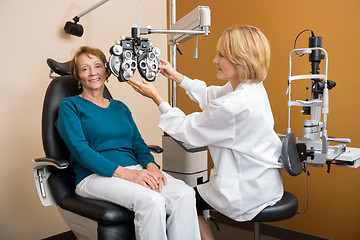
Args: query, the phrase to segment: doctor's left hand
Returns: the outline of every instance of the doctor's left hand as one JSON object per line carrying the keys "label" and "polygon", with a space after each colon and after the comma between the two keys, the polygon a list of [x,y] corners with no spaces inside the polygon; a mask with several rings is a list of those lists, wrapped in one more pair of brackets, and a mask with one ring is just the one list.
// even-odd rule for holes
{"label": "doctor's left hand", "polygon": [[160,95],[159,94],[156,88],[152,83],[148,82],[143,79],[142,82],[138,82],[132,79],[130,79],[126,82],[130,85],[131,85],[134,90],[146,97],[150,98],[159,106],[161,102],[163,102],[164,101]]}
{"label": "doctor's left hand", "polygon": [[160,170],[157,165],[153,163],[148,163],[150,164],[147,164],[146,168],[149,172],[153,173],[156,177],[158,186],[158,192],[161,192],[162,190],[163,185],[166,186],[167,184],[167,179],[163,173]]}

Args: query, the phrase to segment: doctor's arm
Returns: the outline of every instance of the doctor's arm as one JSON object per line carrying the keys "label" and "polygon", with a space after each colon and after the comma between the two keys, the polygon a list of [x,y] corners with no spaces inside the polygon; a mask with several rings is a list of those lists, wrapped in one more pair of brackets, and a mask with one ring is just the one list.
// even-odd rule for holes
{"label": "doctor's arm", "polygon": [[205,110],[201,112],[196,112],[186,115],[178,108],[174,108],[168,107],[168,110],[163,113],[159,120],[158,125],[161,129],[172,137],[180,141],[196,146],[205,146],[209,145],[221,147],[227,147],[232,144],[236,134],[236,122],[231,108],[216,104],[213,103]]}
{"label": "doctor's arm", "polygon": [[[160,73],[164,76],[174,81],[181,87],[185,90],[187,94],[193,101],[197,102],[203,111],[207,106],[211,100],[216,99],[220,95],[222,95],[222,91],[227,90],[222,87],[218,86],[213,86],[207,87],[205,82],[197,79],[193,80],[184,76],[184,75],[180,73],[175,69],[173,67],[169,62],[163,59],[159,59],[161,64],[159,65]],[[183,80],[186,79],[186,81]]]}

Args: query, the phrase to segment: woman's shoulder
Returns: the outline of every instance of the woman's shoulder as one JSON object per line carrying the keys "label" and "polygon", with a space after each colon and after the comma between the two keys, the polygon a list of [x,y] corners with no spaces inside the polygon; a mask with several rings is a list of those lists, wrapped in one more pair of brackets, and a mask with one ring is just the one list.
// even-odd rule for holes
{"label": "woman's shoulder", "polygon": [[74,104],[78,103],[80,98],[82,98],[78,95],[73,96],[67,97],[66,97],[62,99],[60,104],[64,104],[68,105],[70,104]]}
{"label": "woman's shoulder", "polygon": [[112,104],[124,107],[128,108],[126,104],[123,102],[119,100],[115,99],[112,99],[110,100]]}
{"label": "woman's shoulder", "polygon": [[128,106],[123,102],[119,100],[113,99],[109,100],[111,101],[111,105],[115,106],[116,108],[120,108],[130,112],[130,110]]}

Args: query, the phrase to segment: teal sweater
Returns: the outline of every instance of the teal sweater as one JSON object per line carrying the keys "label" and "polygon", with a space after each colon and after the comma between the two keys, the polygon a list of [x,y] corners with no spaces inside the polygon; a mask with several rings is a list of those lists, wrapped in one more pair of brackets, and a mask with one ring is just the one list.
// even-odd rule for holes
{"label": "teal sweater", "polygon": [[60,106],[58,118],[55,124],[58,131],[70,151],[70,162],[76,175],[75,182],[77,184],[86,177],[94,173],[96,173],[102,176],[111,177],[119,165],[123,167],[140,164],[145,168],[147,164],[151,162],[155,163],[153,158],[140,134],[129,109],[124,103],[116,100],[110,100],[110,105],[106,108],[102,108],[91,102],[79,96],[75,96],[62,99]]}

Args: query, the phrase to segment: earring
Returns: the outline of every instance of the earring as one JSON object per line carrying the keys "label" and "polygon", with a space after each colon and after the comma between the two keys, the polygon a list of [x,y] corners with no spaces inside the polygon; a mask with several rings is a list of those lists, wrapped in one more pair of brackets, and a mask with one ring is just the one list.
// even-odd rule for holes
{"label": "earring", "polygon": [[107,77],[106,82],[107,83],[109,83],[109,79]]}
{"label": "earring", "polygon": [[78,85],[78,89],[81,89],[81,84],[79,80]]}

